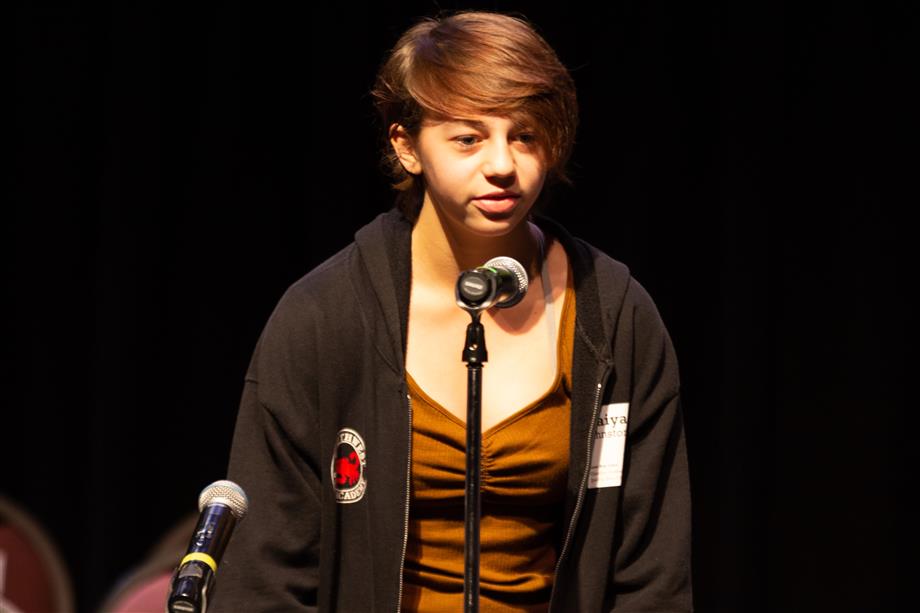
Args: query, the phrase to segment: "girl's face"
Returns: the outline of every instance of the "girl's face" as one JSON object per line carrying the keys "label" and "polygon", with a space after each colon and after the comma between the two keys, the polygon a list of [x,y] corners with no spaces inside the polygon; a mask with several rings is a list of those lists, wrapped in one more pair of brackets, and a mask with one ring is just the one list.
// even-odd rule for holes
{"label": "girl's face", "polygon": [[482,115],[471,117],[424,121],[413,147],[406,138],[393,138],[393,144],[408,172],[425,175],[426,191],[423,207],[435,207],[442,218],[456,230],[471,232],[483,236],[499,236],[508,233],[523,221],[540,193],[546,177],[541,149],[532,131],[504,117]]}

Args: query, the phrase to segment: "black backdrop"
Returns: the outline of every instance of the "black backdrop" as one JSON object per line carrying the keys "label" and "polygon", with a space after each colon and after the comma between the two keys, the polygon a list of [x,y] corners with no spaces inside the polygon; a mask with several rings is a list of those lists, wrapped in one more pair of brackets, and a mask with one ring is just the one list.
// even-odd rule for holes
{"label": "black backdrop", "polygon": [[286,286],[351,240],[352,232],[393,202],[377,166],[376,127],[367,93],[382,55],[415,17],[455,7],[519,11],[535,22],[577,80],[582,116],[573,167],[577,188],[568,191],[550,214],[627,265],[656,299],[680,358],[694,500],[696,601],[699,611],[891,611],[904,585],[895,578],[909,517],[902,509],[910,430],[904,419],[907,366],[906,223],[897,212],[911,200],[902,182],[908,171],[906,124],[915,121],[906,93],[917,72],[905,60],[911,39],[908,3],[811,4],[680,2],[493,2],[321,3],[281,9],[266,3],[59,2],[21,3],[15,27],[14,196],[5,216],[8,274],[0,490],[34,514],[49,530],[71,566],[81,610],[92,611],[120,576],[141,560],[160,535],[193,508],[200,487],[223,476],[244,372],[260,329]]}

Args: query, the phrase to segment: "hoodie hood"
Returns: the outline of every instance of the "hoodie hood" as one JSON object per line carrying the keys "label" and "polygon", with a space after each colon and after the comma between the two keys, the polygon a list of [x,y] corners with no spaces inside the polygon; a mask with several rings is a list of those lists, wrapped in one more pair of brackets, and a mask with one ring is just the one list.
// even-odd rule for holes
{"label": "hoodie hood", "polygon": [[404,378],[408,314],[411,283],[411,238],[412,224],[400,211],[394,209],[379,215],[376,219],[356,232],[355,241],[361,273],[357,278],[362,280],[353,283],[366,283],[367,287],[355,287],[355,293],[365,316],[365,325],[379,353],[394,372]]}

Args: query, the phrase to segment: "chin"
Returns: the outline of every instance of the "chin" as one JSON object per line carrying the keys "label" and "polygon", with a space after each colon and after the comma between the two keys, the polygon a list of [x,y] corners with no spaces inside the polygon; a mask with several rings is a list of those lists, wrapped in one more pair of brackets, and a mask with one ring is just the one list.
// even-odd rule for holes
{"label": "chin", "polygon": [[470,220],[465,226],[474,233],[481,236],[496,237],[500,237],[508,235],[517,227],[526,222],[526,217],[520,217],[516,215],[510,216],[483,216]]}

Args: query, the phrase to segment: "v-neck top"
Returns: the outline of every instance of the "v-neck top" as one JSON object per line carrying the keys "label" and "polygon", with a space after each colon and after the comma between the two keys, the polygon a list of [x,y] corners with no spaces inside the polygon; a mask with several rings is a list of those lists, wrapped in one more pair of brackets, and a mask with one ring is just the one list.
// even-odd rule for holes
{"label": "v-neck top", "polygon": [[[575,295],[569,270],[557,347],[557,377],[548,393],[483,432],[481,461],[480,602],[483,611],[547,611],[559,544],[569,461],[569,440],[571,399],[571,359],[575,322]],[[463,609],[464,549],[464,511],[466,424],[425,393],[407,372],[407,379],[412,405],[412,452],[409,526],[404,568],[402,611],[458,611]]]}

